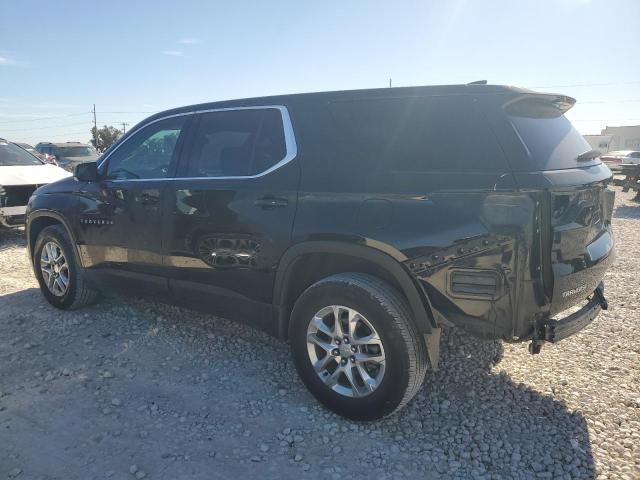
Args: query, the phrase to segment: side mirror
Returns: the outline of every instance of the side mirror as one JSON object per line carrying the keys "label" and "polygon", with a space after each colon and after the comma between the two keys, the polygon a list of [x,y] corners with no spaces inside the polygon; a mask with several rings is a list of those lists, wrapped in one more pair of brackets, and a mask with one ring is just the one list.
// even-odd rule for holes
{"label": "side mirror", "polygon": [[96,162],[87,162],[85,163],[81,163],[75,166],[74,171],[74,176],[78,181],[87,182],[93,182],[98,180],[98,171]]}

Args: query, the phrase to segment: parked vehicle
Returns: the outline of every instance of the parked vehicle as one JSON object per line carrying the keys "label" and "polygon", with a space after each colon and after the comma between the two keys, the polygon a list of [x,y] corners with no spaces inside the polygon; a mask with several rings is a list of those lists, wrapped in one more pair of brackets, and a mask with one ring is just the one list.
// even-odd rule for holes
{"label": "parked vehicle", "polygon": [[44,161],[48,163],[54,163],[68,171],[72,171],[77,164],[98,160],[99,155],[93,146],[77,142],[54,143],[48,142],[41,142],[36,145],[36,151],[44,156]]}
{"label": "parked vehicle", "polygon": [[29,144],[20,142],[13,142],[14,144],[27,151],[33,155],[39,157],[39,155],[35,148]]}
{"label": "parked vehicle", "polygon": [[[29,251],[43,295],[56,308],[75,309],[93,302],[104,288],[118,288],[129,293],[138,292],[250,323],[290,342],[294,362],[303,382],[323,404],[342,415],[357,419],[376,419],[404,407],[421,387],[428,365],[437,368],[441,326],[455,325],[480,338],[530,342],[531,353],[538,353],[543,342],[556,342],[587,326],[606,304],[601,281],[615,254],[611,223],[614,194],[607,186],[612,174],[563,114],[576,103],[571,97],[500,86],[473,84],[304,94],[220,102],[179,108],[154,115],[132,129],[96,163],[78,164],[73,177],[39,189],[30,200],[27,229]],[[556,318],[573,305],[580,305],[578,312]]]}
{"label": "parked vehicle", "polygon": [[71,175],[56,166],[44,165],[42,161],[32,154],[27,152],[21,147],[4,139],[0,139],[0,226],[11,227],[25,224],[25,214],[29,197],[40,186]]}
{"label": "parked vehicle", "polygon": [[616,176],[614,178],[614,184],[621,186],[624,192],[635,191],[637,195],[632,199],[640,202],[640,164],[621,164],[616,172]]}
{"label": "parked vehicle", "polygon": [[640,151],[628,150],[621,151],[617,151],[609,152],[605,154],[601,155],[601,160],[607,164],[612,170],[617,170],[620,165],[625,164],[640,164]]}

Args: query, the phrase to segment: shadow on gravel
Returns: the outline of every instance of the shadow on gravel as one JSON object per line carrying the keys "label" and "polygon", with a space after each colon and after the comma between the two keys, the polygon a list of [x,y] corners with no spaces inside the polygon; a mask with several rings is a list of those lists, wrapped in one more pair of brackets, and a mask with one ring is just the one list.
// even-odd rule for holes
{"label": "shadow on gravel", "polygon": [[25,246],[25,233],[23,228],[16,228],[10,229],[0,226],[0,251],[10,248],[21,246]]}
{"label": "shadow on gravel", "polygon": [[[446,455],[448,469],[437,471],[447,477],[454,471],[471,472],[472,478],[489,472],[509,479],[520,475],[544,478],[595,478],[595,464],[590,443],[586,420],[580,411],[570,412],[563,401],[541,393],[522,383],[515,382],[508,373],[497,366],[505,352],[500,341],[485,342],[475,339],[458,330],[450,329],[443,334],[440,369],[427,375],[425,386],[413,403],[399,416],[422,419],[422,439],[412,442],[414,448],[425,449],[425,444],[434,446],[424,454]],[[530,361],[532,371],[536,368],[533,356]],[[394,442],[389,438],[387,444],[391,446]]]}
{"label": "shadow on gravel", "polygon": [[615,208],[614,213],[614,217],[620,218],[635,219],[640,219],[640,202],[636,205],[629,205],[619,206]]}
{"label": "shadow on gravel", "polygon": [[[72,373],[85,364],[97,364],[116,373],[108,389],[125,401],[117,410],[118,422],[108,423],[106,413],[94,407],[96,387],[78,390],[78,382],[64,384],[65,374],[54,373],[59,403],[51,404],[43,396],[28,397],[31,410],[20,414],[45,419],[50,426],[46,433],[28,423],[13,421],[24,430],[21,437],[12,437],[26,470],[60,470],[69,459],[77,471],[87,468],[82,451],[77,450],[75,437],[91,432],[116,430],[125,425],[132,431],[149,429],[156,415],[145,408],[141,414],[139,404],[159,403],[162,419],[143,448],[135,436],[108,437],[100,454],[93,453],[94,468],[126,471],[132,463],[144,465],[151,478],[179,478],[186,468],[159,455],[166,451],[190,452],[190,478],[210,478],[211,467],[235,477],[259,475],[263,478],[476,478],[595,478],[595,469],[586,422],[581,412],[570,412],[564,402],[515,381],[496,365],[504,355],[501,342],[481,342],[452,329],[443,334],[440,370],[427,374],[424,387],[402,413],[376,423],[353,423],[326,411],[301,387],[285,345],[255,330],[181,309],[167,308],[147,301],[113,299],[81,312],[61,312],[46,306],[37,289],[33,288],[0,297],[0,333],[16,338],[26,326],[53,325],[41,341],[51,363],[65,365]],[[21,384],[34,377],[33,370],[45,371],[36,358],[27,365],[22,364],[24,339],[0,361],[0,378]],[[60,427],[68,422],[64,412],[70,401],[72,397],[80,416],[74,426]],[[31,437],[57,454],[43,459],[29,443]],[[133,340],[136,346],[123,356],[112,355],[125,338]],[[122,369],[135,367],[135,380],[127,381]],[[306,440],[304,445],[288,439],[298,432]],[[270,454],[256,453],[259,443],[267,445]],[[158,332],[144,340],[135,340],[151,329]],[[299,464],[291,460],[298,451],[305,459]],[[89,351],[83,340],[90,338],[95,347]],[[12,363],[20,371],[2,372]],[[238,354],[242,360],[229,360],[229,353]],[[531,377],[535,377],[535,360],[531,359]],[[99,460],[107,450],[110,460]],[[20,311],[25,319],[12,320]],[[213,447],[218,453],[213,459],[209,453]],[[308,472],[300,469],[308,462]]]}

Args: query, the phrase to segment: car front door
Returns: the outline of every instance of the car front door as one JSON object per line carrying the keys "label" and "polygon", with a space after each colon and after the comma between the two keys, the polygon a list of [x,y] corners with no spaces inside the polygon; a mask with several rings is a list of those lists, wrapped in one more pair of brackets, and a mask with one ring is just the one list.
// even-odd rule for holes
{"label": "car front door", "polygon": [[165,199],[166,179],[174,175],[183,135],[190,116],[177,116],[153,122],[131,136],[108,156],[100,168],[100,181],[86,185],[83,207],[78,219],[81,241],[80,249],[84,263],[107,280],[115,280],[115,286],[124,288],[139,287],[147,293],[148,283],[152,283],[158,293],[167,292],[168,280],[162,269],[162,212]]}
{"label": "car front door", "polygon": [[170,290],[177,300],[228,318],[240,319],[266,330],[272,329],[271,308],[274,277],[280,257],[289,246],[296,207],[299,170],[295,140],[288,113],[284,107],[246,107],[200,113],[194,122],[177,179],[169,182],[164,222],[167,226],[167,254],[165,261],[170,273]]}

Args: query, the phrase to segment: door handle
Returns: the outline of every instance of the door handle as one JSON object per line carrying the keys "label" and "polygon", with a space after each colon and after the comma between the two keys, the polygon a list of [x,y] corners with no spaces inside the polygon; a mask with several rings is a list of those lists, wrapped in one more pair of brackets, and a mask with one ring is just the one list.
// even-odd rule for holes
{"label": "door handle", "polygon": [[155,204],[159,202],[159,197],[157,196],[151,195],[147,193],[142,193],[139,197],[139,202],[143,205]]}
{"label": "door handle", "polygon": [[288,201],[286,198],[269,196],[265,196],[254,201],[254,204],[263,208],[268,209],[280,207],[284,207],[288,206]]}

